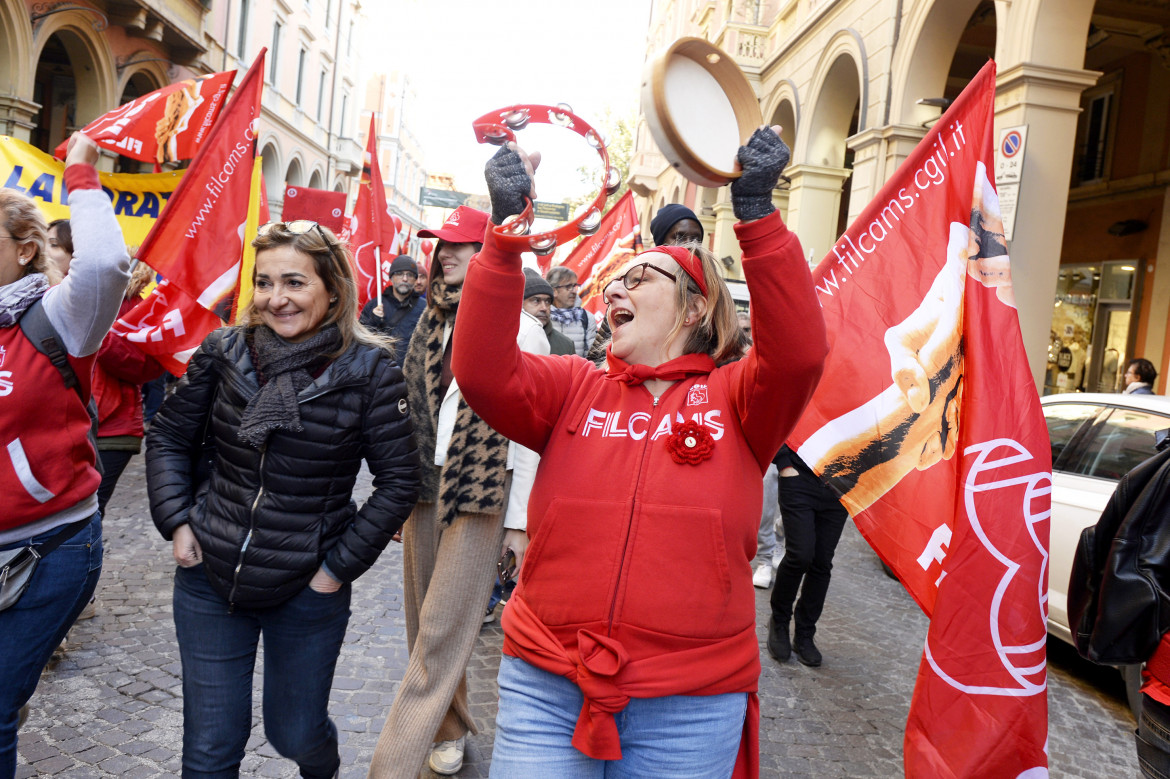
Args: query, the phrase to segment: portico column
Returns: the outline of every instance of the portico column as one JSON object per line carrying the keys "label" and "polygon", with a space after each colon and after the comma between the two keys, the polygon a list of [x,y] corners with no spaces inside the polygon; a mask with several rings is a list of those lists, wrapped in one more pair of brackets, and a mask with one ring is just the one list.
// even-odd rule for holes
{"label": "portico column", "polygon": [[849,225],[874,198],[887,181],[891,178],[898,167],[910,154],[927,132],[927,128],[919,125],[896,125],[892,124],[863,131],[847,139],[846,144],[854,153],[848,219]]}
{"label": "portico column", "polygon": [[1024,63],[1002,71],[998,76],[995,104],[995,125],[997,129],[1018,125],[1028,125],[1027,143],[1012,241],[1008,249],[1012,262],[1012,280],[1023,339],[1032,373],[1038,388],[1043,386],[1053,309],[1053,297],[1058,274],[1080,102],[1083,90],[1095,84],[1100,74],[1092,71],[1057,68]]}
{"label": "portico column", "polygon": [[31,142],[31,132],[36,126],[35,118],[40,111],[41,105],[11,95],[0,95],[0,135],[8,135],[26,142]]}
{"label": "portico column", "polygon": [[849,169],[802,164],[789,167],[786,173],[791,180],[788,205],[788,226],[798,235],[806,256],[811,252],[815,263],[828,252],[838,236],[836,232],[842,184],[850,174]]}

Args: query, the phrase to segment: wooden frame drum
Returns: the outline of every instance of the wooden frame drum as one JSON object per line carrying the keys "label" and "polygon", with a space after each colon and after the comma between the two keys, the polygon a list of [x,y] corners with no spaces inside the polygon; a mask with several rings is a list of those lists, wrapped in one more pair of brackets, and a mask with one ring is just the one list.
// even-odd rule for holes
{"label": "wooden frame drum", "polygon": [[746,77],[732,58],[702,38],[688,37],[678,40],[647,66],[643,79],[642,102],[651,134],[671,165],[693,182],[708,187],[722,186],[740,175],[735,166],[737,150],[763,122],[758,100]]}

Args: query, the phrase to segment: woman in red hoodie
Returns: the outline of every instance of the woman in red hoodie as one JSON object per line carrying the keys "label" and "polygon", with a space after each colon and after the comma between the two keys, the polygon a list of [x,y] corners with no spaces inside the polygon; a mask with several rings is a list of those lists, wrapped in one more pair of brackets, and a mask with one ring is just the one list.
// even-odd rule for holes
{"label": "woman in red hoodie", "polygon": [[[605,371],[574,355],[545,357],[521,354],[514,342],[523,284],[520,255],[501,248],[492,230],[468,272],[454,342],[453,369],[468,402],[497,432],[542,454],[529,505],[528,548],[519,585],[504,613],[505,645],[499,678],[500,704],[491,773],[495,777],[604,776],[609,761],[621,761],[620,775],[718,777],[758,775],[757,682],[760,668],[752,578],[764,470],[800,415],[819,378],[827,348],[824,325],[799,243],[772,206],[771,193],[790,155],[776,131],[761,127],[738,153],[744,174],[731,185],[744,270],[753,298],[754,347],[743,360],[727,363],[739,354],[734,306],[713,255],[697,246],[656,248],[629,259],[604,289],[612,335]],[[510,144],[488,163],[487,175],[495,223],[522,209],[533,166]],[[586,491],[567,492],[565,484],[590,484]]]}

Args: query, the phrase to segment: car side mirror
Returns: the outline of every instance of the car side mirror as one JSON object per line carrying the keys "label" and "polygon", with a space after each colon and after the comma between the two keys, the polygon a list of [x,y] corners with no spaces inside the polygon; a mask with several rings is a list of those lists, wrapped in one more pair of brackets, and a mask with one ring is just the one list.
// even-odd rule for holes
{"label": "car side mirror", "polygon": [[1155,431],[1154,435],[1155,441],[1155,450],[1160,452],[1170,446],[1170,428],[1161,430]]}

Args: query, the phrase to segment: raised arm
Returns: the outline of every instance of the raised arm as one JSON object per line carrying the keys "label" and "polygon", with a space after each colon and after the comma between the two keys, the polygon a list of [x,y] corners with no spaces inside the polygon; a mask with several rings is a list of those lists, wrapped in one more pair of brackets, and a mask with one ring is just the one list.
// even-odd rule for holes
{"label": "raised arm", "polygon": [[[452,367],[462,394],[472,409],[502,436],[541,453],[569,395],[575,373],[594,369],[591,364],[575,355],[553,357],[523,353],[517,343],[524,284],[520,255],[502,249],[490,229],[483,248],[471,261],[463,286],[453,338]],[[520,202],[532,184],[517,151],[505,147],[489,162],[487,176],[493,203],[493,222],[509,216],[518,196]]]}
{"label": "raised arm", "polygon": [[129,277],[130,263],[121,230],[115,218],[111,201],[103,191],[94,165],[98,159],[98,146],[78,131],[71,139],[66,159],[65,182],[70,195],[71,225],[76,251],[67,278],[44,296],[45,313],[62,338],[70,355],[77,357],[91,355],[99,349],[107,332],[116,318]]}
{"label": "raised arm", "polygon": [[778,128],[758,130],[738,154],[744,174],[731,185],[734,212],[741,221],[734,227],[742,249],[744,274],[751,294],[753,345],[746,357],[728,368],[733,408],[738,415],[745,435],[761,466],[765,468],[798,420],[820,378],[828,348],[824,322],[808,268],[798,238],[786,227],[771,201],[771,192],[790,155],[787,147],[779,137]]}

